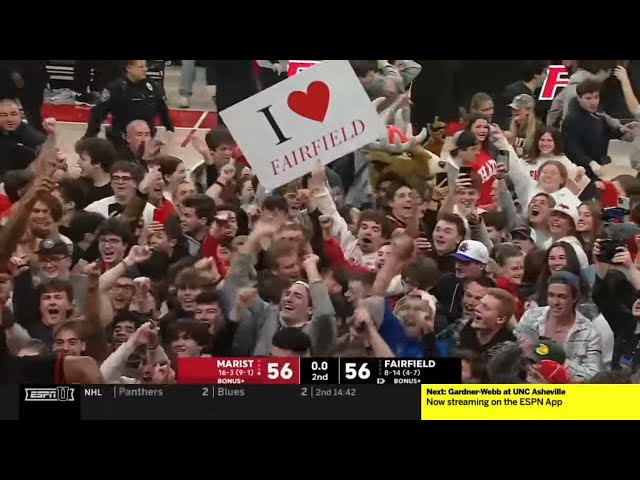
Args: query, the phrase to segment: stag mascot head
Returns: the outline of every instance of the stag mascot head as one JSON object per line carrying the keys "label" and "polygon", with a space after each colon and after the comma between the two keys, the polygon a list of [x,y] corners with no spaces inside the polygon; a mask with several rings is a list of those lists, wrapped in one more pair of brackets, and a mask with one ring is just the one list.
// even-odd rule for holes
{"label": "stag mascot head", "polygon": [[[380,178],[389,173],[393,173],[412,181],[418,181],[431,182],[437,173],[445,171],[445,163],[438,156],[424,148],[423,144],[427,136],[427,132],[424,128],[419,134],[414,136],[411,124],[408,119],[407,109],[401,108],[406,101],[403,95],[389,107],[381,112],[380,116],[386,128],[386,132],[380,136],[379,140],[366,146],[367,156],[371,165],[369,169],[371,185],[376,186]],[[385,99],[380,98],[373,101],[378,108]]]}

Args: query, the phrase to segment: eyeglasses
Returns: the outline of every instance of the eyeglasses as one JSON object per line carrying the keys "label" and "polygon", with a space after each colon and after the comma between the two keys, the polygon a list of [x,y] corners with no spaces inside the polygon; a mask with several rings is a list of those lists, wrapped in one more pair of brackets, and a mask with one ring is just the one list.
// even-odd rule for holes
{"label": "eyeglasses", "polygon": [[131,176],[124,176],[112,175],[111,177],[111,181],[115,183],[125,183],[133,180],[133,177]]}

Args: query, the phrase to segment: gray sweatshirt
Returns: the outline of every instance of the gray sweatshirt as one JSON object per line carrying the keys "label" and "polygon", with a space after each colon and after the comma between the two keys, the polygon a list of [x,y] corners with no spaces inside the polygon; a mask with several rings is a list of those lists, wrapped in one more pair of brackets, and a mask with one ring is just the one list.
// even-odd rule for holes
{"label": "gray sweatshirt", "polygon": [[[301,327],[303,332],[307,333],[311,339],[313,356],[328,356],[337,338],[337,326],[334,308],[327,289],[323,282],[319,281],[308,285],[313,308],[313,314],[310,320]],[[253,331],[256,335],[253,356],[268,356],[271,352],[273,336],[278,330],[286,325],[281,318],[279,307],[260,299],[249,309],[250,319],[246,316],[242,323],[242,328],[237,330],[233,343],[247,345],[252,339],[243,337],[252,335]],[[231,289],[224,293],[228,295],[233,291],[249,284],[249,276],[253,261],[252,256],[245,254],[240,254],[233,264],[229,274],[225,279],[225,286]],[[246,323],[251,322],[253,328]]]}

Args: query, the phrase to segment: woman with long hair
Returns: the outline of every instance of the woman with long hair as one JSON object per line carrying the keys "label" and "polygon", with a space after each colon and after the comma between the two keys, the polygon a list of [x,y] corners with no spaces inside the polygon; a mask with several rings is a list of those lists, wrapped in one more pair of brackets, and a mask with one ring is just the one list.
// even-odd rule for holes
{"label": "woman with long hair", "polygon": [[490,123],[492,122],[495,109],[492,97],[486,93],[482,92],[478,92],[472,96],[468,112],[463,106],[459,107],[458,116],[458,120],[454,122],[449,122],[445,128],[445,136],[449,138],[453,137],[454,142],[456,137],[463,129],[468,116],[472,113],[479,113]]}
{"label": "woman with long hair", "polygon": [[591,298],[591,291],[589,283],[585,278],[581,269],[575,252],[571,245],[565,242],[556,242],[547,251],[547,261],[538,279],[538,284],[535,302],[540,306],[548,306],[548,280],[552,274],[562,271],[567,271],[577,276],[580,280],[580,286],[577,299],[576,310],[592,321],[593,325],[600,335],[602,343],[602,355],[604,367],[608,368],[612,361],[614,346],[614,334],[609,324]]}
{"label": "woman with long hair", "polygon": [[[532,198],[540,193],[546,193],[551,195],[557,200],[570,198],[570,201],[576,205],[580,203],[574,192],[577,190],[565,162],[572,164],[566,159],[557,158],[552,152],[558,151],[556,146],[561,142],[558,137],[554,138],[555,133],[545,132],[539,136],[535,144],[537,149],[532,149],[532,155],[535,155],[535,164],[531,167],[519,159],[509,162],[509,175],[513,182],[516,194],[523,206],[528,205]],[[538,166],[532,175],[530,169]],[[580,173],[574,165],[574,172]]]}
{"label": "woman with long hair", "polygon": [[601,217],[601,204],[597,201],[589,201],[581,204],[578,209],[579,218],[576,227],[576,236],[582,245],[584,250],[587,255],[590,264],[594,263],[592,252],[594,243],[596,239],[601,237],[604,227]]}
{"label": "woman with long hair", "polygon": [[568,271],[578,276],[581,274],[581,266],[574,248],[572,245],[566,242],[561,241],[555,243],[547,250],[543,266],[538,278],[536,293],[534,299],[538,306],[545,306],[548,304],[547,297],[548,279],[552,274],[564,270]]}
{"label": "woman with long hair", "polygon": [[524,274],[519,288],[520,296],[525,301],[535,294],[538,280],[540,274],[543,269],[548,268],[547,263],[547,253],[544,249],[534,248],[525,255],[524,262]]}
{"label": "woman with long hair", "polygon": [[[482,185],[478,202],[478,206],[483,207],[492,205],[492,193],[493,183],[495,179],[497,149],[490,140],[490,127],[488,122],[482,113],[471,113],[467,118],[464,130],[456,140],[456,146],[463,145],[470,148],[470,151],[477,152],[475,159],[470,163],[468,158],[464,163],[459,163],[460,159],[455,158],[458,154],[460,147],[451,151],[455,167],[468,166],[479,175],[482,181]],[[471,145],[472,141],[472,135],[477,146]]]}
{"label": "woman with long hair", "polygon": [[479,113],[490,123],[492,123],[495,110],[494,103],[492,97],[486,93],[482,92],[478,92],[472,96],[470,104],[470,109],[469,113]]}
{"label": "woman with long hair", "polygon": [[560,130],[554,127],[540,126],[536,131],[533,143],[527,154],[523,158],[526,162],[526,166],[530,175],[534,180],[538,180],[538,171],[542,164],[549,160],[554,160],[563,164],[567,170],[570,179],[576,179],[579,173],[585,174],[583,170],[568,159],[564,153],[563,142]]}
{"label": "woman with long hair", "polygon": [[515,97],[509,106],[512,110],[512,117],[508,133],[508,137],[518,157],[521,158],[530,152],[535,140],[536,131],[540,124],[535,115],[534,106],[535,108],[535,100],[530,95],[524,94],[520,94]]}
{"label": "woman with long hair", "polygon": [[173,198],[173,193],[182,182],[186,179],[187,173],[186,168],[183,161],[176,157],[167,155],[159,158],[158,162],[164,183],[164,189],[163,193],[165,198],[171,202]]}

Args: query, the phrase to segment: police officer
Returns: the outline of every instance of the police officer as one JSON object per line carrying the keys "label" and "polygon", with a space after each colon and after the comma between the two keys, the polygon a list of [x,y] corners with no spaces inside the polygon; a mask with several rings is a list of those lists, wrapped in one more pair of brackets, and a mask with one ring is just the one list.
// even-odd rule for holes
{"label": "police officer", "polygon": [[144,120],[151,128],[152,137],[156,134],[155,119],[156,115],[160,116],[161,121],[168,131],[174,132],[174,127],[169,114],[169,110],[159,87],[156,83],[146,77],[147,68],[146,60],[127,60],[126,75],[109,84],[102,92],[99,102],[92,108],[85,137],[94,137],[98,135],[102,123],[107,117],[110,112],[112,116],[112,127],[107,130],[107,138],[118,147],[123,143],[127,125],[134,120]]}

